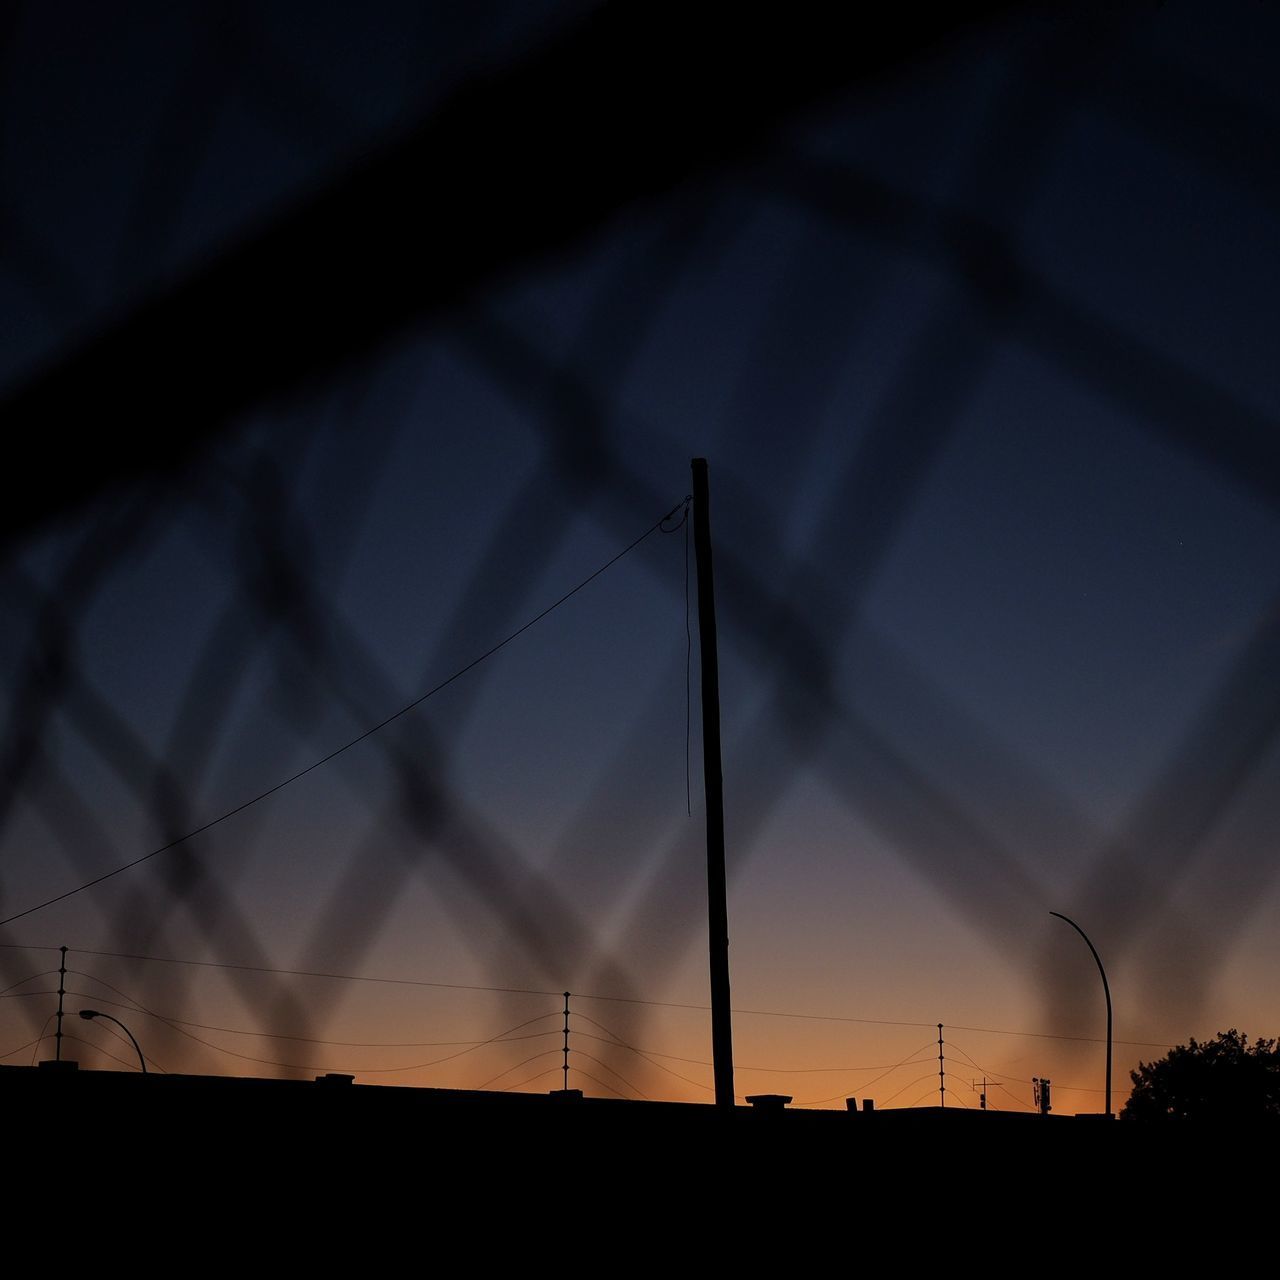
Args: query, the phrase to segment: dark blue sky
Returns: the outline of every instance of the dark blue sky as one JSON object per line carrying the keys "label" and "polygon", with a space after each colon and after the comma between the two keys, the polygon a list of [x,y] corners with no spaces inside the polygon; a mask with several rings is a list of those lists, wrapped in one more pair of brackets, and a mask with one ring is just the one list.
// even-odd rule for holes
{"label": "dark blue sky", "polygon": [[[605,562],[687,493],[690,456],[711,459],[720,598],[735,1000],[742,1006],[1094,1036],[1100,1026],[1087,954],[1047,911],[1073,912],[1113,961],[1119,1035],[1146,1042],[1274,1021],[1274,851],[1277,570],[1275,333],[1279,280],[1274,10],[1167,3],[1069,19],[1021,9],[799,117],[742,160],[634,207],[413,331],[228,425],[176,481],[114,488],[14,552],[6,576],[7,753],[34,733],[0,816],[6,915],[110,868],[268,787],[446,677]],[[213,834],[10,929],[9,940],[481,983],[704,1001],[697,716],[693,820],[685,815],[684,532],[656,535],[534,630],[401,723]],[[273,3],[213,22],[183,12],[15,9],[3,51],[1,375],[9,392],[146,294],[182,278],[416,122],[483,69],[515,64],[591,6],[472,5],[448,19],[390,2],[351,12]],[[129,989],[265,1029],[298,1012],[281,991],[207,990],[141,966]],[[1093,1051],[1014,1039],[1021,1050],[974,1040],[1013,1076],[1088,1077]],[[39,606],[43,589],[68,616],[75,681],[50,685]],[[745,1020],[746,1053],[823,1064],[836,1049]],[[700,1049],[705,1028],[629,1015],[628,1033]],[[849,1052],[869,1063],[910,1048],[870,1025]],[[313,1034],[344,1038],[351,1002],[308,1008]],[[129,432],[127,412],[103,404],[97,430]],[[44,1017],[11,1013],[14,1044]],[[633,1062],[655,1091],[684,1087]],[[449,1015],[488,1034],[474,1005]],[[47,716],[23,697],[54,686]],[[409,1015],[377,1006],[382,1032]]]}

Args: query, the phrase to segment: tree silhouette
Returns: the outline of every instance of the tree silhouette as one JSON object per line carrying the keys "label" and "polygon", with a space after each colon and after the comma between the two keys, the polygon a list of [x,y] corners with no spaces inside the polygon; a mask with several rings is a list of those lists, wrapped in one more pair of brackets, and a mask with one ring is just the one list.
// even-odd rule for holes
{"label": "tree silhouette", "polygon": [[1174,1047],[1166,1057],[1130,1072],[1134,1089],[1122,1112],[1122,1118],[1140,1120],[1183,1119],[1225,1121],[1280,1119],[1280,1040],[1259,1038],[1251,1048],[1247,1036],[1232,1028],[1201,1044],[1192,1038],[1188,1045]]}

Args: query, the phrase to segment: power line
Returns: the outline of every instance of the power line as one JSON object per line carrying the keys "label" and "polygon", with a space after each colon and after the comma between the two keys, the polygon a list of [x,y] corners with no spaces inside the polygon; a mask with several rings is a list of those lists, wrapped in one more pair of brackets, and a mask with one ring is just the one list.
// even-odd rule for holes
{"label": "power line", "polygon": [[402,717],[494,655],[578,593],[642,543],[676,514],[690,500],[684,499],[609,560],[556,600],[503,639],[424,693],[322,757],[236,806],[155,849],[67,890],[1,920],[0,928],[80,893],[158,856],[217,826],[278,792],[341,755]]}
{"label": "power line", "polygon": [[[1106,1037],[1092,1037],[996,1028],[969,1026],[947,1023],[947,1031],[958,1030],[979,1033],[1047,1039],[1096,1044],[1106,1044]],[[1168,1049],[1174,1045],[1176,1041],[1153,1042],[1113,1039],[1112,1044],[1131,1046]]]}
{"label": "power line", "polygon": [[[881,1103],[881,1105],[886,1107],[908,1089],[926,1079],[931,1080],[936,1079],[936,1073],[932,1072],[916,1078],[905,1085],[895,1093]],[[928,1092],[931,1093],[935,1091],[932,1087]],[[913,1103],[912,1106],[917,1105]]]}
{"label": "power line", "polygon": [[962,1057],[971,1067],[987,1076],[996,1076],[1000,1074],[989,1070],[981,1064],[977,1063],[975,1059],[953,1041],[948,1041],[948,1047],[955,1053]]}
{"label": "power line", "polygon": [[879,1076],[859,1084],[849,1086],[839,1094],[816,1100],[807,1100],[795,1103],[796,1107],[813,1107],[848,1098],[852,1089],[864,1094],[870,1088],[903,1066],[915,1065],[928,1061],[937,1061],[933,1054],[918,1058],[914,1055],[887,1069]]}
{"label": "power line", "polygon": [[574,1068],[575,1073],[583,1078],[596,1084],[600,1087],[607,1090],[612,1094],[621,1099],[628,1100],[626,1095],[620,1091],[617,1087],[602,1081],[580,1068]]}
{"label": "power line", "polygon": [[[66,993],[150,1017],[191,1040],[228,1056],[263,1065],[286,1067],[301,1070],[333,1071],[341,1068],[284,1063],[240,1053],[195,1035],[183,1028],[190,1026],[230,1032],[225,1028],[205,1028],[202,1024],[170,1019],[154,1012],[135,1002],[123,1003],[92,994],[68,989]],[[335,1047],[367,1047],[402,1048],[468,1046],[463,1052],[495,1043],[507,1043],[557,1034],[553,1030],[525,1035],[506,1034],[488,1039],[398,1045],[382,1044],[366,1044],[311,1040],[304,1042]],[[429,1067],[462,1055],[452,1054],[427,1062],[392,1068],[346,1068],[353,1074],[394,1073]],[[268,1034],[244,1031],[230,1031],[242,1035],[263,1035]],[[530,1021],[535,1022],[552,1015],[546,1014]],[[281,1036],[276,1038],[294,1040],[298,1038]]]}
{"label": "power line", "polygon": [[[508,987],[298,969],[118,952],[70,946],[69,953],[107,958],[218,969],[269,975],[407,986],[422,988],[561,998],[563,990]],[[735,1016],[751,1016],[876,1026],[934,1028],[937,1022],[880,1019],[830,1014],[802,1013],[792,1011],[733,1008]],[[1105,1038],[947,1023],[948,1029],[979,1033],[1095,1044],[1105,1044]],[[575,1000],[616,1003],[708,1013],[710,1005],[578,992],[574,991]],[[1115,1045],[1167,1049],[1178,1042],[1172,1039],[1160,1042],[1113,1039]],[[0,943],[0,947],[24,950],[58,951],[56,947]]]}
{"label": "power line", "polygon": [[471,1039],[425,1042],[360,1042],[338,1041],[242,1028],[236,1028],[198,1022],[156,1013],[144,1007],[133,997],[95,975],[75,969],[68,969],[68,973],[84,977],[116,993],[129,1003],[117,1007],[131,1008],[169,1024],[174,1028],[189,1027],[226,1034],[335,1047],[402,1049],[432,1047],[452,1047],[484,1044],[488,1041]]}
{"label": "power line", "polygon": [[69,948],[69,953],[111,958],[219,969],[279,976],[301,977],[326,980],[348,981],[489,993],[561,997],[562,991],[450,983],[427,980],[294,969],[216,961],[187,959],[74,948]]}
{"label": "power line", "polygon": [[[614,1086],[601,1080],[580,1068],[573,1068],[573,1070],[580,1076],[611,1092],[621,1099],[628,1100],[626,1095],[624,1094]],[[627,1083],[623,1077],[618,1078],[624,1079],[624,1083]],[[644,1098],[643,1093],[640,1097]]]}
{"label": "power line", "polygon": [[134,1070],[138,1069],[138,1063],[124,1060],[113,1053],[86,1039],[69,1032],[63,1032],[63,1039],[73,1041],[84,1045],[96,1052],[118,1063],[127,1068]]}
{"label": "power line", "polygon": [[[162,1074],[168,1074],[167,1070],[132,1042],[116,1027],[110,1023],[95,1019],[92,1024],[97,1030],[104,1031],[123,1044],[132,1049],[136,1049],[150,1066]],[[116,1003],[107,1001],[95,1001],[95,1003]]]}
{"label": "power line", "polygon": [[922,1094],[913,1102],[903,1109],[911,1109],[917,1106],[927,1098],[929,1098],[936,1090],[932,1087]]}
{"label": "power line", "polygon": [[[781,1067],[749,1066],[735,1063],[735,1072],[742,1071],[790,1075],[794,1074],[847,1073],[892,1069],[899,1064],[871,1064],[855,1066],[811,1067]],[[647,1048],[641,1049],[632,1046],[618,1038],[611,1039],[576,1030],[575,1036],[629,1049],[633,1052],[704,1067],[712,1067],[713,1063],[707,1060],[692,1059]],[[575,1013],[574,1017],[580,1017],[603,1030],[609,1029],[583,1015]],[[616,1033],[608,1033],[616,1037]]]}
{"label": "power line", "polygon": [[550,1074],[557,1073],[562,1069],[558,1066],[556,1066],[540,1072],[519,1082],[514,1085],[506,1086],[500,1091],[505,1092],[510,1092],[515,1091],[537,1080],[541,1079]]}
{"label": "power line", "polygon": [[[937,1026],[936,1022],[879,1019],[841,1015],[833,1015],[739,1008],[734,1007],[732,1013],[739,1016],[771,1017],[866,1025],[928,1028]],[[1087,1043],[1105,1043],[1105,1038],[1034,1032],[1026,1030],[971,1026],[947,1023],[947,1028],[978,1033],[1060,1040]],[[709,1010],[710,1005],[668,1002],[631,997],[610,996],[574,992],[575,999],[603,1001],[704,1012]],[[1112,1043],[1137,1047],[1168,1048],[1175,1044],[1174,1040],[1155,1042],[1113,1039]]]}
{"label": "power line", "polygon": [[[559,1048],[532,1055],[524,1060],[502,1071],[477,1087],[477,1091],[482,1091],[503,1077],[534,1061],[552,1054],[560,1054]],[[560,1070],[557,1066],[554,1070]]]}
{"label": "power line", "polygon": [[[102,1003],[114,1004],[151,1017],[191,1040],[224,1055],[257,1064],[295,1070],[321,1072],[344,1071],[354,1075],[395,1074],[423,1069],[456,1059],[487,1045],[537,1038],[558,1033],[551,1031],[519,1036],[514,1033],[551,1015],[547,1014],[540,1015],[494,1036],[480,1041],[467,1042],[469,1046],[454,1053],[424,1062],[395,1067],[366,1067],[356,1068],[325,1065],[291,1063],[243,1054],[197,1036],[140,1004],[120,1005],[113,1001],[101,1000]],[[100,1000],[91,993],[71,991],[67,993],[86,999]]]}
{"label": "power line", "polygon": [[58,970],[48,970],[33,974],[28,976],[0,990],[0,996],[3,996],[28,982],[59,972]]}
{"label": "power line", "polygon": [[[1017,1077],[1007,1073],[994,1072],[979,1064],[965,1051],[949,1041],[949,1046],[964,1057],[972,1067],[982,1072],[987,1076],[1015,1082],[1021,1084],[1032,1084],[1031,1078]],[[1105,1089],[1096,1087],[1076,1086],[1055,1083],[1053,1088],[1062,1090],[1106,1093]]]}
{"label": "power line", "polygon": [[49,1026],[57,1015],[51,1012],[43,1024],[40,1036],[33,1042],[34,1048],[31,1065],[34,1066],[38,1057],[39,1047],[47,1036],[47,1031]]}
{"label": "power line", "polygon": [[[618,1071],[598,1058],[577,1049],[572,1051],[575,1056],[587,1059],[614,1075],[636,1093],[642,1100],[649,1101],[648,1096]],[[580,1074],[586,1075],[587,1073],[581,1072],[580,1068],[571,1068],[580,1072]],[[596,1083],[603,1083],[597,1080]]]}
{"label": "power line", "polygon": [[[905,1065],[912,1065],[932,1058],[918,1058],[917,1055],[927,1050],[931,1050],[933,1042],[929,1041],[924,1045],[912,1051],[898,1063],[887,1069],[880,1075],[857,1086],[859,1090],[864,1092],[886,1077]],[[848,1095],[846,1092],[818,1100],[811,1100],[795,1104],[799,1106],[816,1106],[837,1100]]]}
{"label": "power line", "polygon": [[1002,1083],[998,1080],[992,1081],[997,1088],[1001,1089],[1011,1099],[1020,1106],[1021,1106],[1033,1112],[1037,1109],[1018,1097]]}
{"label": "power line", "polygon": [[[580,1018],[605,1031],[607,1035],[613,1037],[612,1043],[631,1052],[667,1074],[705,1092],[714,1093],[714,1088],[701,1082],[693,1080],[655,1060],[645,1052],[631,1045],[615,1032],[585,1015],[575,1011],[574,1016]],[[742,1095],[735,1095],[736,1100],[744,1100]],[[699,1063],[699,1065],[711,1065],[704,1063]]]}
{"label": "power line", "polygon": [[39,1044],[39,1039],[28,1043],[6,1053],[0,1054],[0,1060],[11,1057],[23,1052],[28,1049]]}

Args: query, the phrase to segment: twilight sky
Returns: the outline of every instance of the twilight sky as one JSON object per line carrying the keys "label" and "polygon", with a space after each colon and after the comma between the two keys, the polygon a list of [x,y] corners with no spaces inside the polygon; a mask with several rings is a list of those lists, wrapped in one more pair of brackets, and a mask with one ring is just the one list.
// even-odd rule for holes
{"label": "twilight sky", "polygon": [[[764,142],[505,269],[476,292],[229,421],[177,474],[119,482],[10,545],[4,564],[0,916],[11,916],[199,827],[344,744],[486,651],[633,542],[688,493],[690,457],[710,459],[720,627],[737,1088],[832,1105],[865,1092],[893,1106],[936,1100],[938,1021],[956,1103],[987,1073],[993,1106],[1028,1107],[1032,1075],[1054,1078],[1057,1110],[1101,1110],[1102,996],[1087,948],[1050,910],[1077,918],[1107,962],[1116,1004],[1116,1088],[1164,1046],[1232,1027],[1275,1034],[1277,729],[1280,724],[1280,459],[1275,445],[1280,106],[1272,66],[1280,20],[1270,6],[1169,3],[1054,17],[1018,7],[787,118]],[[696,632],[693,653],[692,811],[686,812],[685,530],[653,535],[503,651],[341,757],[176,850],[0,930],[0,1053],[46,1057],[56,951],[70,945],[74,1001],[115,1011],[170,1071],[352,1070],[368,1082],[555,1087],[558,991],[575,991],[571,1085],[701,1101],[710,1095]],[[591,4],[419,6],[387,0],[361,8],[271,3],[210,20],[173,9],[15,6],[0,44],[0,184],[0,396],[11,397],[141,300],[174,288],[473,86],[572,32]],[[67,444],[143,431],[125,403],[67,427]],[[83,1064],[113,1067],[110,1032],[76,1021]],[[162,426],[176,440],[211,388],[192,385]],[[266,973],[270,969],[402,979],[392,984]],[[313,265],[320,281],[350,247],[336,240]],[[447,272],[450,244],[422,247]]]}

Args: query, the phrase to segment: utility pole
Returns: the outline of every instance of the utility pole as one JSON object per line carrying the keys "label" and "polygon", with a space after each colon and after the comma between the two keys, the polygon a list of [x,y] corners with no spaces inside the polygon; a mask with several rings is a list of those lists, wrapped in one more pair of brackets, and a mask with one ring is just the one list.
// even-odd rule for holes
{"label": "utility pole", "polygon": [[563,1028],[563,1091],[567,1096],[569,1089],[569,1064],[570,1008],[569,1004],[571,992],[564,991]]}
{"label": "utility pole", "polygon": [[61,1055],[63,1032],[64,1004],[65,988],[67,947],[63,944],[60,948],[61,955],[59,977],[56,1040],[55,1060],[61,1062]]}
{"label": "utility pole", "polygon": [[725,853],[717,639],[710,526],[708,470],[706,458],[692,459],[694,534],[697,577],[700,654],[702,723],[706,817],[713,1067],[716,1107],[731,1112],[735,1103],[732,1052],[731,1006],[728,954],[727,887]]}
{"label": "utility pole", "polygon": [[945,1108],[945,1095],[946,1097],[943,1024],[937,1024],[938,1032],[939,1087],[940,1107]]}

